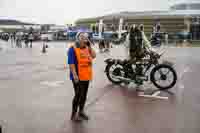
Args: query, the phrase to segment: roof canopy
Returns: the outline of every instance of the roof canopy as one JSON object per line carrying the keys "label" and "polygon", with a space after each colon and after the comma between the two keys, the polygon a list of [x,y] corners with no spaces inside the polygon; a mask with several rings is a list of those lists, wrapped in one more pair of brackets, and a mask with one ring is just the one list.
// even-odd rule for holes
{"label": "roof canopy", "polygon": [[170,9],[175,10],[200,10],[200,1],[198,0],[175,0],[171,2],[170,5],[171,5]]}

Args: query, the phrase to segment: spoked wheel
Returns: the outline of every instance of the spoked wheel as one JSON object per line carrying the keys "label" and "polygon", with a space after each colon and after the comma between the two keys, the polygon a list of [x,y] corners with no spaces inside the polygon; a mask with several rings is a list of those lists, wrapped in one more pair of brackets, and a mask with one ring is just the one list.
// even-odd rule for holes
{"label": "spoked wheel", "polygon": [[115,84],[119,84],[123,82],[119,79],[115,77],[120,76],[122,76],[121,70],[122,68],[122,66],[113,64],[108,64],[106,67],[106,73],[107,77],[109,80],[110,81]]}
{"label": "spoked wheel", "polygon": [[155,86],[161,90],[166,90],[172,88],[176,83],[177,79],[177,75],[174,69],[169,65],[163,64],[161,64],[159,65],[154,68],[153,69],[151,72],[151,80]]}

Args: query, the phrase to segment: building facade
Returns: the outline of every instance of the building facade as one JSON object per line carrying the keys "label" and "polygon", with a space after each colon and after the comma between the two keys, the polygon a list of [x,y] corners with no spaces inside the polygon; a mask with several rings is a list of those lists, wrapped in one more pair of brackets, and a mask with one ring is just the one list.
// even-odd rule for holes
{"label": "building facade", "polygon": [[146,34],[149,35],[153,32],[153,28],[156,24],[160,24],[161,26],[161,31],[170,34],[174,34],[185,31],[186,32],[190,32],[192,36],[193,40],[194,39],[200,40],[200,1],[198,0],[174,0],[174,1],[170,3],[170,7],[169,10],[165,11],[159,11],[137,12],[123,12],[112,14],[107,15],[99,17],[93,18],[80,19],[76,21],[76,25],[83,26],[91,27],[92,24],[94,24],[98,23],[100,19],[103,19],[103,21],[107,30],[118,30],[119,25],[119,21],[122,17],[123,21],[123,29],[125,30],[130,28],[133,24],[138,24],[136,25],[142,24],[144,25]]}

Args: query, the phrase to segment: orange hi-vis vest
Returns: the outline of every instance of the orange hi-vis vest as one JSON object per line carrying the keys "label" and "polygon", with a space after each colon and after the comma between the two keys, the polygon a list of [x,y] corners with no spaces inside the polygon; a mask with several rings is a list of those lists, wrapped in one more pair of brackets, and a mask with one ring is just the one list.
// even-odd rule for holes
{"label": "orange hi-vis vest", "polygon": [[82,49],[78,48],[75,48],[75,51],[78,64],[78,76],[80,81],[85,81],[92,80],[92,58],[90,54],[89,55],[89,50],[86,48]]}

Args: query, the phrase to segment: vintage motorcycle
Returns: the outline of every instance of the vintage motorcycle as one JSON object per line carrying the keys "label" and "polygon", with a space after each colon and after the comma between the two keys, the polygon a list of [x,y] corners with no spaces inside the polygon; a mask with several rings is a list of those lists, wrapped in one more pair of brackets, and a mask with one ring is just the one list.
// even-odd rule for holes
{"label": "vintage motorcycle", "polygon": [[160,59],[164,52],[160,54],[152,50],[145,50],[144,55],[144,57],[139,60],[134,61],[134,62],[130,60],[112,59],[110,58],[105,60],[106,65],[105,70],[107,77],[112,83],[117,84],[134,82],[136,84],[141,84],[145,81],[149,81],[153,83],[159,90],[167,90],[173,87],[176,83],[177,79],[177,75],[172,62],[166,61],[160,62]]}

